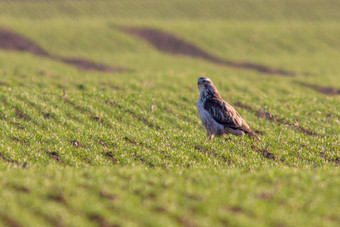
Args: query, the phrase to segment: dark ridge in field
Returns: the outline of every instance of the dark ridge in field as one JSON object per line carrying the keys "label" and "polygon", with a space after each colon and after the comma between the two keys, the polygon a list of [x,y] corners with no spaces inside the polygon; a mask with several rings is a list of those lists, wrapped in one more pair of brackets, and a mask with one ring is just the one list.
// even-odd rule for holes
{"label": "dark ridge in field", "polygon": [[20,227],[22,226],[11,218],[3,214],[0,214],[0,221],[4,224],[6,225],[4,226],[13,227]]}
{"label": "dark ridge in field", "polygon": [[62,219],[58,219],[60,218],[50,216],[38,210],[35,210],[33,213],[37,216],[42,218],[48,222],[53,226],[58,227],[63,227],[65,226],[62,221],[64,220]]}
{"label": "dark ridge in field", "polygon": [[104,190],[101,190],[99,194],[100,197],[105,198],[110,200],[114,200],[118,199],[118,195],[114,194],[112,194]]}
{"label": "dark ridge in field", "polygon": [[63,163],[63,161],[60,157],[58,153],[54,151],[47,150],[45,151],[49,156],[49,157],[55,160],[60,163]]}
{"label": "dark ridge in field", "polygon": [[87,113],[88,116],[94,121],[100,124],[104,125],[109,128],[112,128],[112,125],[105,119],[103,119],[89,110],[88,110],[85,108],[77,105],[71,101],[70,101],[65,97],[64,96],[63,100],[65,103],[70,105],[75,109],[81,112],[82,113]]}
{"label": "dark ridge in field", "polygon": [[107,66],[102,64],[95,63],[84,59],[78,58],[70,58],[67,57],[63,58],[55,58],[67,64],[72,65],[77,68],[81,70],[88,71],[93,71],[112,72],[122,72],[126,71],[126,69],[118,67]]}
{"label": "dark ridge in field", "polygon": [[90,220],[95,222],[101,227],[119,227],[119,225],[109,223],[104,217],[99,214],[93,214],[89,216]]}
{"label": "dark ridge in field", "polygon": [[142,155],[138,155],[137,152],[134,152],[133,155],[135,158],[134,157],[135,161],[136,161],[140,162],[146,165],[151,168],[152,168],[156,167],[154,163],[143,156]]}
{"label": "dark ridge in field", "polygon": [[332,88],[333,87],[319,86],[315,85],[302,82],[298,82],[298,84],[299,84],[306,87],[313,89],[321,93],[328,95],[340,95],[340,89]]}
{"label": "dark ridge in field", "polygon": [[233,104],[236,105],[234,106],[240,107],[255,113],[257,114],[257,116],[261,118],[270,120],[286,126],[292,127],[303,132],[304,134],[312,136],[318,136],[320,135],[308,129],[306,129],[295,124],[291,124],[285,120],[276,117],[272,114],[268,112],[257,110],[256,110],[252,107],[248,105],[240,103],[241,102],[237,102]]}
{"label": "dark ridge in field", "polygon": [[251,148],[257,152],[263,155],[265,158],[270,159],[271,159],[275,160],[275,156],[274,154],[269,152],[268,150],[268,146],[264,149],[260,149],[254,145],[252,145]]}
{"label": "dark ridge in field", "polygon": [[322,152],[318,153],[327,161],[329,162],[333,162],[337,164],[338,165],[340,165],[340,159],[339,157],[335,158],[328,157],[330,156],[326,153]]}
{"label": "dark ridge in field", "polygon": [[18,109],[16,108],[15,107],[16,115],[16,116],[27,121],[30,121],[31,119],[31,118]]}
{"label": "dark ridge in field", "polygon": [[68,205],[66,200],[63,194],[61,193],[63,192],[53,192],[55,193],[51,193],[46,197],[49,199],[56,202],[64,204],[64,205]]}
{"label": "dark ridge in field", "polygon": [[132,111],[123,107],[119,104],[118,103],[114,103],[114,105],[115,105],[120,109],[126,113],[130,114],[131,116],[137,120],[141,121],[142,122],[146,125],[151,128],[156,128],[154,129],[160,130],[161,128],[160,126],[156,125],[153,123],[148,119],[140,115],[139,115]]}
{"label": "dark ridge in field", "polygon": [[8,185],[16,191],[21,192],[26,194],[30,193],[30,190],[27,188],[21,185],[14,184],[10,184],[12,185]]}
{"label": "dark ridge in field", "polygon": [[117,164],[118,162],[118,161],[115,157],[115,155],[113,151],[107,151],[109,152],[104,152],[103,155],[114,164]]}
{"label": "dark ridge in field", "polygon": [[19,162],[10,158],[5,157],[5,155],[4,154],[0,152],[0,158],[9,163],[15,164],[19,165]]}
{"label": "dark ridge in field", "polygon": [[294,72],[284,70],[259,64],[247,62],[238,62],[229,60],[225,60],[215,56],[203,50],[198,47],[171,34],[153,29],[149,28],[126,27],[121,29],[123,31],[131,35],[144,39],[159,50],[167,53],[174,54],[179,54],[192,57],[197,57],[208,61],[216,64],[223,65],[235,68],[251,70],[266,74],[276,74],[282,76],[295,76]]}
{"label": "dark ridge in field", "polygon": [[11,140],[14,141],[15,141],[22,144],[23,145],[29,146],[30,144],[28,140],[25,140],[18,137],[11,137]]}
{"label": "dark ridge in field", "polygon": [[35,55],[48,58],[52,60],[59,61],[73,66],[80,70],[89,71],[115,72],[122,72],[126,71],[126,69],[118,67],[107,66],[102,64],[95,63],[85,59],[53,56],[33,42],[7,29],[0,28],[0,47],[1,49],[21,51],[24,52],[28,52]]}
{"label": "dark ridge in field", "polygon": [[29,52],[35,55],[49,57],[51,56],[44,50],[32,42],[23,37],[8,30],[3,28],[0,28],[0,48],[5,49]]}
{"label": "dark ridge in field", "polygon": [[[50,113],[49,113],[42,109],[43,108],[38,105],[39,104],[34,103],[31,101],[27,99],[25,99],[25,102],[32,107],[36,109],[42,114],[45,119],[51,119],[56,120],[56,116]],[[20,95],[18,98],[21,99]]]}

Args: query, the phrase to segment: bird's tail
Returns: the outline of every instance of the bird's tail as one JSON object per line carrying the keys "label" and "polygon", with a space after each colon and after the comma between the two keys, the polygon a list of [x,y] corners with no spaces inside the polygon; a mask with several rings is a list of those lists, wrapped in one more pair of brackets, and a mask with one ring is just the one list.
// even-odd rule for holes
{"label": "bird's tail", "polygon": [[259,136],[254,132],[250,130],[248,133],[250,136],[255,138],[260,141],[261,140]]}

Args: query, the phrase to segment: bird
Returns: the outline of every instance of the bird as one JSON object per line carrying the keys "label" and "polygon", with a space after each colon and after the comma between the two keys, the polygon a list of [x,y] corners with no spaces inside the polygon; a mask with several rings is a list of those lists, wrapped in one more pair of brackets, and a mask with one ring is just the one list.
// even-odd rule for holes
{"label": "bird", "polygon": [[211,140],[215,136],[221,136],[231,134],[238,136],[243,136],[245,133],[258,140],[260,140],[259,136],[254,132],[250,128],[244,119],[240,115],[231,105],[224,101],[218,91],[209,78],[205,77],[199,77],[198,80],[198,87],[200,94],[197,104],[198,113],[204,127],[205,127],[207,134],[207,141]]}

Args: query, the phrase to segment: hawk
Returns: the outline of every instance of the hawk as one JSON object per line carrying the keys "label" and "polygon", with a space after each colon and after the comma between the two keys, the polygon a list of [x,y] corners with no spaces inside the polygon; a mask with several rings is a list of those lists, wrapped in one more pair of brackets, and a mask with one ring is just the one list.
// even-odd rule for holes
{"label": "hawk", "polygon": [[240,115],[231,105],[224,101],[218,91],[209,78],[201,77],[198,80],[198,88],[200,92],[200,96],[198,100],[197,107],[199,114],[199,116],[207,132],[207,142],[215,136],[221,136],[229,133],[238,136],[242,136],[246,133],[255,138],[260,140],[257,134],[252,131],[244,119]]}

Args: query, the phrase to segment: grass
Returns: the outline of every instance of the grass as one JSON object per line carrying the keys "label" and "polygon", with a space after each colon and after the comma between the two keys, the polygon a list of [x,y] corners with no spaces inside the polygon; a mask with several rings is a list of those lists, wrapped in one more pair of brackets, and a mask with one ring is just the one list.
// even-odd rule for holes
{"label": "grass", "polygon": [[[185,1],[180,9],[173,3],[157,3],[148,0],[144,6],[123,1],[100,1],[96,7],[89,1],[64,1],[49,3],[42,1],[28,2],[0,2],[0,24],[32,40],[51,54],[59,56],[81,57],[104,64],[128,68],[127,73],[107,73],[77,70],[71,66],[25,52],[0,50],[0,182],[1,188],[0,221],[4,226],[71,225],[128,226],[143,225],[160,226],[176,225],[193,226],[231,225],[338,226],[340,221],[339,167],[340,151],[340,97],[323,94],[300,84],[305,83],[340,88],[339,72],[340,44],[337,38],[340,33],[338,18],[339,4],[329,1],[321,5],[314,1],[262,2],[254,5],[252,1],[234,2],[223,11],[219,1],[210,3]],[[198,96],[196,81],[199,76],[210,76],[222,95],[231,104],[244,104],[236,108],[252,128],[261,132],[261,142],[255,142],[247,137],[241,139],[232,136],[205,142],[205,131],[201,125],[196,108]],[[224,59],[255,62],[296,72],[296,77],[269,76],[256,72],[220,66],[198,59],[161,53],[146,42],[119,31],[118,26],[140,26],[162,29]],[[259,111],[270,113],[282,121],[274,121],[257,116]],[[274,158],[266,158],[265,151],[270,152]],[[314,135],[304,132],[301,128],[308,130]]]}
{"label": "grass", "polygon": [[7,215],[8,219],[15,220],[17,224],[30,225],[34,226],[50,224],[73,225],[88,225],[96,223],[107,226],[113,223],[120,225],[182,225],[186,226],[199,225],[209,226],[214,225],[335,225],[338,220],[339,207],[337,201],[339,184],[338,170],[332,171],[319,169],[300,171],[296,169],[287,169],[283,171],[276,168],[264,171],[259,171],[254,173],[236,170],[197,170],[161,171],[153,169],[137,168],[131,169],[126,167],[113,169],[103,168],[76,169],[68,168],[47,168],[45,173],[38,169],[15,169],[1,173],[2,199],[7,201],[6,206],[0,205],[5,211],[2,216]]}

